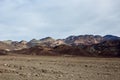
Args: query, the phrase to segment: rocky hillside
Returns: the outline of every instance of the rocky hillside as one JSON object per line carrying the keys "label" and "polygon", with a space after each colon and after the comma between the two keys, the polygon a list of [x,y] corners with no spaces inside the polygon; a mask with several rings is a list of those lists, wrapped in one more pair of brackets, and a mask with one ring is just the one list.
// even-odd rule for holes
{"label": "rocky hillside", "polygon": [[104,41],[113,40],[120,40],[120,37],[111,35],[107,35],[103,37]]}
{"label": "rocky hillside", "polygon": [[15,48],[15,47],[8,43],[3,43],[5,42],[0,41],[0,50],[9,50],[7,51],[12,50]]}
{"label": "rocky hillside", "polygon": [[120,56],[120,37],[110,35],[102,36],[104,37],[97,35],[81,35],[77,36],[70,36],[64,39],[57,39],[57,40],[50,37],[42,38],[44,39],[38,39],[40,40],[33,39],[28,42],[23,40],[19,42],[17,41],[13,41],[9,40],[5,41],[0,41],[0,52],[2,55],[2,52],[5,53],[5,51],[24,54],[39,55],[71,55],[88,56],[103,56],[116,57]]}
{"label": "rocky hillside", "polygon": [[47,37],[39,40],[33,39],[32,40],[28,42],[28,46],[31,47],[37,46],[41,46],[54,47],[58,45],[65,44],[67,44],[63,41],[65,40],[59,39],[56,40],[50,37]]}
{"label": "rocky hillside", "polygon": [[33,47],[26,49],[19,50],[15,51],[12,52],[15,53],[23,54],[32,55],[67,55],[82,56],[87,56],[91,57],[89,56],[100,57],[120,57],[120,40],[116,40],[118,41],[104,41],[104,42],[92,45],[79,45],[75,46],[65,45],[59,45],[54,47],[38,46]]}
{"label": "rocky hillside", "polygon": [[7,50],[5,49],[10,50],[18,50],[26,48],[28,48],[28,44],[27,46],[28,42],[23,40],[19,42],[17,41],[7,40],[5,41],[1,41],[0,45],[0,49],[4,49]]}
{"label": "rocky hillside", "polygon": [[77,45],[82,44],[86,45],[90,45],[95,44],[102,42],[103,38],[102,36],[97,35],[93,36],[95,35],[80,35],[78,36],[69,36],[69,37],[65,39],[65,43],[69,44],[72,45],[70,44]]}

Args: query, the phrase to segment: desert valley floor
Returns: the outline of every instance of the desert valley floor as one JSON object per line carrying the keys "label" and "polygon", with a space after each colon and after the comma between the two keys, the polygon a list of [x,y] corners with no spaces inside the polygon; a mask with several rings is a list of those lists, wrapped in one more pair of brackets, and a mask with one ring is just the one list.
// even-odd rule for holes
{"label": "desert valley floor", "polygon": [[97,58],[85,57],[81,57],[59,56],[61,57],[55,56],[24,56],[22,55],[18,56],[14,55],[10,56],[6,55],[8,56],[0,56],[0,80],[120,80],[120,58]]}

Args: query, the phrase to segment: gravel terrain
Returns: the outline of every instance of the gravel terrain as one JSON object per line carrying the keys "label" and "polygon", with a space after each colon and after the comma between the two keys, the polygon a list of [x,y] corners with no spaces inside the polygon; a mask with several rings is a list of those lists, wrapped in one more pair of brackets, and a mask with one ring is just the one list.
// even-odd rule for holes
{"label": "gravel terrain", "polygon": [[68,57],[63,56],[57,57],[59,56],[32,56],[15,55],[11,56],[0,56],[0,80],[120,80],[120,58],[101,58],[83,57],[76,57],[66,56]]}

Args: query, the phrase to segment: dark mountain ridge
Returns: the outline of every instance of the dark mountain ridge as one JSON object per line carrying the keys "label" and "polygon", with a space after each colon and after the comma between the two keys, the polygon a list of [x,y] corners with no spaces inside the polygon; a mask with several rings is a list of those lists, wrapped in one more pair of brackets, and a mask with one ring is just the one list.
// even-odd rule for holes
{"label": "dark mountain ridge", "polygon": [[32,55],[68,55],[85,56],[92,56],[99,57],[97,56],[110,57],[120,57],[120,37],[115,36],[111,35],[102,36],[98,35],[81,35],[77,36],[70,36],[64,39],[57,39],[57,40],[50,37],[42,38],[44,39],[38,39],[40,40],[33,39],[28,42],[23,40],[19,42],[17,41],[10,41],[12,40],[2,41],[0,43],[0,54],[11,53],[12,51],[12,53]]}

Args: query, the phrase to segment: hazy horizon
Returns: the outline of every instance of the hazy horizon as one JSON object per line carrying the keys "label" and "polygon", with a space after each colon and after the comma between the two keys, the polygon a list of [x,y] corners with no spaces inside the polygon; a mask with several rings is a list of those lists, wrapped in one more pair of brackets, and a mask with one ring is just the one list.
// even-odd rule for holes
{"label": "hazy horizon", "polygon": [[0,33],[1,35],[0,40],[30,40],[34,38],[40,39],[41,38],[48,37],[48,36],[52,37],[56,39],[61,38],[65,38],[71,35],[83,35],[87,34],[100,35],[104,36],[105,35],[113,35],[120,36],[119,31],[120,33],[120,7],[120,1],[118,0],[71,0],[0,0]]}

